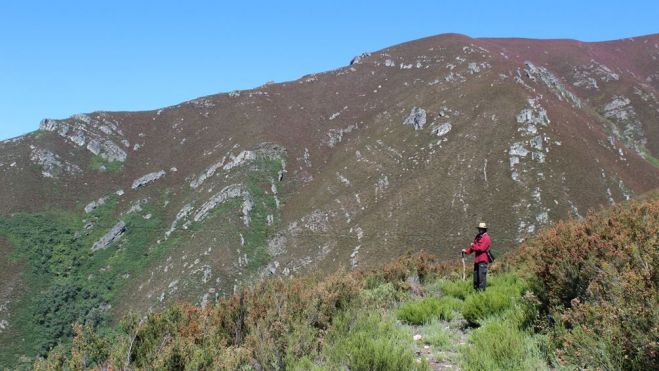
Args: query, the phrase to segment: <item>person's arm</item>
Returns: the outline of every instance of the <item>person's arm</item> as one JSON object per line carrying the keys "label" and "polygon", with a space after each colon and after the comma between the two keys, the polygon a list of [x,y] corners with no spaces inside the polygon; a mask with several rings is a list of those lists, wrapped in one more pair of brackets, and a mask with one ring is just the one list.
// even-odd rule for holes
{"label": "person's arm", "polygon": [[475,251],[474,248],[474,243],[471,243],[469,248],[465,249],[464,249],[461,251],[467,255],[471,255],[470,254]]}

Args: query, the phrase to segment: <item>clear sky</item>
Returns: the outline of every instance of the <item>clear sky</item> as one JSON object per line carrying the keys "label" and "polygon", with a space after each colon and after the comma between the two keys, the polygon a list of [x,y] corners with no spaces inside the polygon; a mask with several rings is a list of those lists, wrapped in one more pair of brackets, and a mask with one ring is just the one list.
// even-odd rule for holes
{"label": "clear sky", "polygon": [[65,118],[75,113],[102,110],[146,110],[171,105],[200,96],[238,89],[252,88],[271,80],[278,82],[295,79],[307,73],[320,72],[346,65],[354,55],[430,35],[452,32],[481,37],[571,38],[587,41],[608,40],[659,32],[659,0],[539,1],[439,1],[389,0],[371,1],[285,1],[101,0],[67,1],[0,0],[0,140],[35,130],[41,118]]}

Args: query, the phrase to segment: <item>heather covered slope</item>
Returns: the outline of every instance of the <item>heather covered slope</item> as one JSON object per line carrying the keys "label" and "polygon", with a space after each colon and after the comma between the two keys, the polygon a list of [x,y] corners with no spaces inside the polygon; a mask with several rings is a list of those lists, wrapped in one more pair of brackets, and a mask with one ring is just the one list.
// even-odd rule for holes
{"label": "heather covered slope", "polygon": [[640,201],[636,200],[587,217],[581,221],[572,220],[558,223],[542,232],[512,254],[502,257],[492,265],[487,290],[481,293],[474,292],[469,281],[461,279],[457,262],[440,264],[436,258],[425,254],[404,257],[375,270],[346,273],[338,272],[325,278],[315,275],[303,277],[269,279],[211,305],[201,308],[186,304],[173,306],[143,319],[128,315],[113,332],[101,332],[77,325],[72,351],[60,346],[36,364],[38,369],[66,368],[261,369],[439,370],[444,369],[486,370],[591,369],[647,370],[653,368],[657,361],[659,327],[657,281],[659,221],[659,200],[656,193]]}
{"label": "heather covered slope", "polygon": [[[210,96],[150,112],[96,112],[59,120],[44,120],[38,132],[0,143],[0,254],[13,256],[12,270],[0,270],[0,345],[12,344],[1,360],[39,353],[71,333],[66,320],[44,321],[40,318],[88,318],[93,323],[107,323],[130,310],[157,309],[174,300],[209,302],[256,278],[271,275],[295,275],[314,270],[328,272],[378,264],[409,250],[431,249],[443,258],[453,256],[470,239],[475,220],[489,220],[501,251],[510,248],[548,222],[572,215],[581,217],[590,208],[619,201],[658,186],[657,95],[658,35],[601,43],[583,43],[569,40],[475,39],[460,35],[443,35],[406,43],[356,58],[350,66],[284,83],[265,85],[256,89]],[[70,292],[58,300],[34,303],[38,298],[61,292]],[[39,334],[40,339],[25,338],[26,333]]]}

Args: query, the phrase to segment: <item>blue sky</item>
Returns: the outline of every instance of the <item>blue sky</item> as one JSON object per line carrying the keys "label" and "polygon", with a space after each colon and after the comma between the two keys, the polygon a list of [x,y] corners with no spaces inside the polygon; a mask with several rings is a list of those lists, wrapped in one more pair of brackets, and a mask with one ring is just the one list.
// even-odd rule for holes
{"label": "blue sky", "polygon": [[0,0],[0,140],[36,130],[42,117],[63,118],[75,113],[99,110],[141,110],[158,108],[208,94],[254,87],[271,80],[278,82],[295,79],[307,73],[318,72],[346,65],[354,55],[430,35],[453,32],[479,37],[571,38],[587,41],[608,40],[659,32],[659,1],[478,1],[341,1],[162,1],[134,0],[61,1]]}

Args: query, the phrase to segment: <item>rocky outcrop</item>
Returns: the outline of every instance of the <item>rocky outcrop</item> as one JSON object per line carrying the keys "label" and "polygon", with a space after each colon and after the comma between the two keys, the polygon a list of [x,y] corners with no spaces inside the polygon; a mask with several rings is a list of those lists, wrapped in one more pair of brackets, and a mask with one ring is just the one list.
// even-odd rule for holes
{"label": "rocky outcrop", "polygon": [[365,52],[355,57],[351,60],[350,65],[353,65],[362,63],[364,59],[370,56],[372,54],[368,52]]}
{"label": "rocky outcrop", "polygon": [[525,70],[529,78],[534,81],[538,78],[553,92],[555,93],[560,100],[565,99],[577,108],[581,108],[582,104],[580,99],[566,88],[561,81],[557,77],[544,67],[535,66],[531,61],[525,61]]}
{"label": "rocky outcrop", "polygon": [[[244,193],[241,185],[234,184],[227,186],[213,196],[201,206],[193,218],[194,222],[199,222],[204,220],[212,210],[230,198],[241,197]],[[249,209],[251,210],[251,206]]]}
{"label": "rocky outcrop", "polygon": [[530,164],[524,163],[525,159],[531,153],[530,159],[538,163],[543,163],[549,150],[546,144],[545,136],[541,133],[541,129],[548,126],[550,122],[545,109],[538,103],[539,99],[529,99],[526,107],[519,112],[516,117],[517,124],[520,124],[518,131],[523,140],[511,144],[508,153],[512,179],[516,181],[521,181],[521,174],[528,174],[530,170]]}
{"label": "rocky outcrop", "polygon": [[573,85],[581,88],[599,90],[598,81],[603,82],[615,81],[619,80],[619,75],[615,73],[608,67],[591,59],[591,63],[575,67],[575,71],[573,75],[574,80]]}
{"label": "rocky outcrop", "polygon": [[190,187],[194,189],[198,188],[207,180],[214,176],[218,170],[229,171],[244,165],[259,158],[284,160],[286,149],[283,147],[273,143],[266,142],[258,144],[255,149],[242,151],[237,155],[230,153],[219,161],[211,165],[201,174],[190,182]]}
{"label": "rocky outcrop", "polygon": [[64,120],[60,120],[44,119],[40,124],[40,130],[49,132],[53,132],[68,140],[78,147],[83,147],[107,161],[115,161],[124,162],[127,157],[126,152],[118,145],[114,142],[128,144],[117,124],[106,113],[100,113],[93,117],[83,114],[75,115],[68,119]]}
{"label": "rocky outcrop", "polygon": [[40,166],[42,170],[42,176],[50,178],[56,178],[60,175],[64,174],[69,175],[73,175],[80,174],[82,171],[79,166],[62,160],[60,157],[51,151],[33,146],[30,146],[31,151],[30,156],[31,161]]}
{"label": "rocky outcrop", "polygon": [[195,189],[202,185],[206,180],[214,175],[216,171],[222,167],[225,163],[226,157],[223,157],[222,160],[214,164],[209,167],[198,177],[192,180],[190,184],[191,188]]}
{"label": "rocky outcrop", "polygon": [[[177,214],[174,221],[172,223],[169,230],[165,233],[165,237],[168,238],[176,229],[180,221],[188,216],[193,211],[194,207],[190,204],[186,204]],[[186,224],[182,227],[186,228]]]}
{"label": "rocky outcrop", "polygon": [[84,209],[85,213],[89,214],[90,213],[99,207],[103,205],[104,205],[108,198],[107,195],[106,197],[102,197],[95,201],[93,201],[86,205]]}
{"label": "rocky outcrop", "polygon": [[258,158],[262,158],[274,160],[275,159],[283,159],[286,153],[286,149],[280,145],[268,142],[258,144],[254,150],[244,150],[237,155],[229,154],[229,158],[226,164],[221,168],[226,171],[241,166]]}
{"label": "rocky outcrop", "polygon": [[627,147],[633,150],[643,157],[647,156],[645,149],[647,141],[643,127],[633,107],[629,98],[622,96],[616,96],[602,108],[602,115],[612,123],[611,130],[614,138],[621,140]]}
{"label": "rocky outcrop", "polygon": [[453,126],[449,123],[444,123],[432,128],[431,133],[440,137],[441,137],[449,133]]}
{"label": "rocky outcrop", "polygon": [[532,135],[536,134],[538,131],[538,126],[547,126],[550,122],[545,109],[537,103],[537,99],[529,99],[526,107],[520,111],[516,118],[517,123],[523,125],[518,130],[525,134]]}
{"label": "rocky outcrop", "polygon": [[236,156],[231,154],[228,162],[223,166],[223,170],[227,171],[240,166],[247,162],[252,161],[256,159],[256,153],[253,151],[246,150],[241,152]]}
{"label": "rocky outcrop", "polygon": [[93,252],[107,248],[111,243],[118,240],[123,234],[126,230],[126,225],[124,221],[119,221],[111,230],[93,244],[91,251]]}
{"label": "rocky outcrop", "polygon": [[426,123],[426,111],[422,108],[417,107],[413,107],[410,113],[403,122],[404,125],[412,126],[415,130],[419,130],[423,129],[423,128]]}
{"label": "rocky outcrop", "polygon": [[160,170],[160,171],[147,174],[133,181],[131,188],[133,189],[137,189],[145,186],[165,176],[166,174],[164,170]]}
{"label": "rocky outcrop", "polygon": [[334,129],[330,129],[327,134],[327,139],[323,141],[327,146],[331,148],[335,147],[338,143],[342,142],[344,135],[352,132],[356,127],[355,125],[350,125],[345,128]]}
{"label": "rocky outcrop", "polygon": [[115,161],[124,162],[127,156],[126,152],[113,142],[109,140],[105,140],[91,139],[88,144],[86,148],[92,153],[99,156],[109,162]]}

